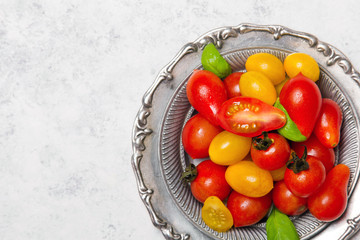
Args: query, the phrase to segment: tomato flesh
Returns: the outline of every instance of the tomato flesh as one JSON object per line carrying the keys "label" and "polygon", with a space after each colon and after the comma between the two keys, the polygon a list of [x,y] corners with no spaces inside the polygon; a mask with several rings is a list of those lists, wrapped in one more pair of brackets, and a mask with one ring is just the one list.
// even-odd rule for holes
{"label": "tomato flesh", "polygon": [[240,96],[240,97],[231,98],[223,103],[218,115],[218,121],[221,127],[228,131],[242,136],[250,137],[259,136],[262,132],[274,130],[280,128],[285,125],[286,121],[286,117],[284,113],[280,110],[274,107],[255,98],[249,97]]}

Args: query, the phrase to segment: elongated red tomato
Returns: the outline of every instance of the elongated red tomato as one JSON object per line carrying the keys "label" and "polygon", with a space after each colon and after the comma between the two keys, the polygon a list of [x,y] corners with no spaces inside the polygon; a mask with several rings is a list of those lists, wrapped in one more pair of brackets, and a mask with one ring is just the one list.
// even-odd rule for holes
{"label": "elongated red tomato", "polygon": [[227,99],[227,95],[226,90],[224,84],[221,79],[211,72],[206,70],[194,70],[187,83],[186,90],[188,99],[190,103],[194,108],[214,125],[218,125],[217,118],[217,114],[223,102]]}
{"label": "elongated red tomato", "polygon": [[255,98],[241,96],[239,97],[232,98],[224,102],[218,114],[218,120],[221,127],[228,131],[242,136],[250,137],[259,136],[262,132],[274,130],[280,128],[285,125],[286,121],[286,117],[284,113],[280,110],[274,107]]}
{"label": "elongated red tomato", "polygon": [[318,87],[314,81],[304,76],[300,73],[295,77],[286,82],[281,91],[279,98],[281,105],[285,108],[291,119],[296,125],[301,134],[307,138],[311,135],[312,132],[320,112],[322,102],[321,93]]}
{"label": "elongated red tomato", "polygon": [[311,213],[319,220],[329,222],[334,220],[338,218],[343,214],[346,209],[347,205],[347,201],[348,195],[347,188],[350,176],[350,172],[349,167],[343,164],[338,164],[329,172],[324,183],[321,187],[316,193],[309,197],[308,202],[308,207]]}
{"label": "elongated red tomato", "polygon": [[343,115],[341,110],[338,104],[334,101],[325,97],[322,101],[322,105],[320,114],[314,129],[314,133],[323,145],[329,148],[333,148],[337,146],[340,140],[340,130],[342,122]]}

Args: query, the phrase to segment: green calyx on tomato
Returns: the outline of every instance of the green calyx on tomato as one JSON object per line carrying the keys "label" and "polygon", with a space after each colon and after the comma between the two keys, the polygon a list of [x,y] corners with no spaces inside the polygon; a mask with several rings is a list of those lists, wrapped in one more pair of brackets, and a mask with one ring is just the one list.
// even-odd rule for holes
{"label": "green calyx on tomato", "polygon": [[267,238],[269,240],[290,239],[295,240],[300,239],[294,225],[287,215],[281,212],[275,207],[272,210],[270,215],[266,223],[266,226]]}
{"label": "green calyx on tomato", "polygon": [[305,145],[304,148],[304,152],[301,158],[298,157],[294,151],[292,154],[292,158],[286,163],[287,168],[291,170],[296,174],[302,171],[309,169],[309,165],[307,161],[306,162],[307,154],[307,149]]}
{"label": "green calyx on tomato", "polygon": [[193,181],[194,181],[197,176],[197,169],[195,165],[194,164],[190,164],[190,165],[186,167],[184,172],[182,173],[181,180],[187,183],[189,183]]}
{"label": "green calyx on tomato", "polygon": [[267,132],[263,132],[263,134],[264,138],[254,137],[252,140],[252,144],[255,149],[260,150],[267,150],[271,145],[274,141],[274,140],[268,137],[268,133]]}
{"label": "green calyx on tomato", "polygon": [[306,140],[307,138],[303,135],[301,133],[296,124],[293,122],[285,108],[281,105],[279,98],[278,97],[274,105],[274,106],[284,112],[284,113],[286,117],[286,123],[282,128],[278,129],[279,134],[288,139],[295,142],[301,142]]}
{"label": "green calyx on tomato", "polygon": [[212,72],[218,76],[220,78],[224,78],[231,74],[232,70],[230,66],[226,60],[222,57],[214,45],[215,44],[209,43],[211,44],[206,45],[202,53],[201,59],[201,63],[202,63],[204,69]]}

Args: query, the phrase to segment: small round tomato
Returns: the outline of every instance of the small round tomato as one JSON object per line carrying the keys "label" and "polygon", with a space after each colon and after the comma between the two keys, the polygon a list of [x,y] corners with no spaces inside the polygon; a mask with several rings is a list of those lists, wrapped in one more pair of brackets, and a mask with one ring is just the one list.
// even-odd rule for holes
{"label": "small round tomato", "polygon": [[251,142],[251,138],[237,135],[226,131],[223,131],[214,137],[210,144],[209,151],[209,155],[211,160],[215,163],[221,165],[230,165],[242,160],[250,152]]}
{"label": "small round tomato", "polygon": [[241,161],[237,163],[228,167],[226,171],[225,176],[226,180],[232,189],[240,193],[249,197],[261,197],[269,193],[273,187],[273,180],[271,175],[269,171],[259,168],[254,162],[250,161]]}
{"label": "small round tomato", "polygon": [[319,79],[320,71],[318,64],[315,59],[310,56],[310,55],[303,53],[294,53],[287,56],[284,61],[284,67],[287,74],[290,78],[292,78],[296,76],[300,73],[309,78],[315,82]]}
{"label": "small round tomato", "polygon": [[192,165],[187,167],[181,178],[187,182],[191,182],[190,185],[191,191],[193,195],[198,201],[203,202],[210,196],[216,196],[222,200],[225,200],[231,191],[231,188],[225,179],[226,167],[218,165],[209,160],[205,160],[196,166]]}
{"label": "small round tomato", "polygon": [[294,195],[305,198],[310,196],[318,190],[324,182],[326,177],[326,171],[324,166],[321,161],[316,158],[311,156],[307,156],[305,152],[302,158],[298,158],[297,156],[293,157],[293,161],[288,167],[285,172],[284,179],[286,185]]}
{"label": "small round tomato", "polygon": [[262,132],[274,130],[280,128],[285,125],[286,121],[286,117],[283,111],[270,105],[265,103],[258,99],[254,98],[241,96],[242,97],[238,97],[232,98],[224,102],[218,114],[218,121],[221,127],[226,130],[235,134],[244,136],[249,137],[254,137],[260,135]]}
{"label": "small round tomato", "polygon": [[272,202],[271,197],[271,192],[262,197],[255,198],[246,196],[235,191],[232,191],[229,197],[227,202],[227,206],[233,216],[234,226],[237,227],[249,226],[258,222],[266,215],[271,206]]}
{"label": "small round tomato", "polygon": [[285,80],[285,70],[283,64],[280,59],[273,55],[268,53],[257,53],[255,54],[250,56],[247,60],[245,64],[246,70],[249,71],[255,71],[263,73],[266,76],[270,79],[274,86]]}
{"label": "small round tomato", "polygon": [[299,215],[303,213],[307,210],[307,198],[302,198],[295,195],[289,190],[284,181],[278,181],[280,182],[276,182],[274,188],[272,192],[272,197],[274,204],[279,210],[285,214],[290,215]]}
{"label": "small round tomato", "polygon": [[246,96],[256,98],[270,105],[272,105],[276,102],[277,94],[274,86],[270,79],[260,72],[252,71],[248,71],[250,72],[247,72],[242,75],[239,83],[240,89],[242,96]]}
{"label": "small round tomato", "polygon": [[239,84],[240,79],[243,73],[244,72],[234,72],[228,76],[223,80],[227,94],[228,98],[232,98],[234,97],[241,96]]}
{"label": "small round tomato", "polygon": [[291,150],[288,141],[278,133],[270,133],[264,132],[264,134],[253,139],[251,150],[251,155],[252,159],[256,165],[263,169],[269,170],[270,171],[278,169],[284,166],[288,162],[290,155]]}
{"label": "small round tomato", "polygon": [[207,198],[203,205],[201,215],[204,222],[212,229],[219,232],[224,232],[230,229],[233,225],[233,218],[231,213],[229,210],[220,199],[215,196],[209,196],[211,197]]}
{"label": "small round tomato", "polygon": [[304,146],[306,146],[307,150],[307,155],[315,157],[322,162],[326,170],[326,172],[328,172],[334,167],[335,159],[335,153],[333,149],[325,147],[317,138],[313,133],[305,142],[292,142],[291,144],[291,148],[295,151],[298,156],[302,156],[304,152]]}
{"label": "small round tomato", "polygon": [[183,129],[182,134],[182,142],[185,150],[193,159],[200,158],[204,158],[209,156],[208,151],[209,153],[209,147],[212,140],[215,136],[223,130],[219,127],[212,124],[205,118],[200,114],[196,114],[187,121]]}

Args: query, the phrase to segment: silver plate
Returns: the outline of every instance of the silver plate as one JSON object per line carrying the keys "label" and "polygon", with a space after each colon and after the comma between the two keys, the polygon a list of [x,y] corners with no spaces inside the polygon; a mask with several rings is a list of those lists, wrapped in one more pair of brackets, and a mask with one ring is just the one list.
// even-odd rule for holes
{"label": "silver plate", "polygon": [[185,88],[187,80],[195,68],[201,68],[200,58],[203,47],[211,42],[217,46],[220,52],[228,61],[234,70],[239,71],[244,70],[244,64],[248,56],[256,52],[270,52],[283,60],[287,55],[293,52],[302,52],[311,55],[319,63],[321,71],[321,77],[318,83],[323,97],[327,97],[336,101],[342,109],[344,116],[340,145],[335,149],[337,163],[342,163],[349,166],[351,174],[348,190],[349,194],[348,208],[341,218],[331,223],[326,223],[316,220],[309,212],[292,219],[301,239],[322,239],[326,237],[330,239],[350,239],[360,227],[360,205],[355,203],[360,200],[360,191],[357,186],[359,174],[359,120],[358,113],[360,109],[360,75],[353,67],[350,61],[336,48],[319,40],[313,35],[296,31],[277,25],[265,25],[241,24],[233,27],[224,27],[213,30],[203,35],[193,42],[186,44],[172,60],[160,72],[151,86],[143,97],[142,105],[136,117],[133,129],[132,142],[133,149],[132,164],[138,186],[139,193],[148,211],[154,226],[160,229],[166,239],[266,239],[265,223],[261,222],[251,227],[233,228],[225,233],[219,233],[208,228],[201,219],[201,204],[195,200],[191,193],[189,186],[181,183],[180,178],[182,172],[191,159],[184,153],[181,143],[181,130],[193,111],[187,99]]}

